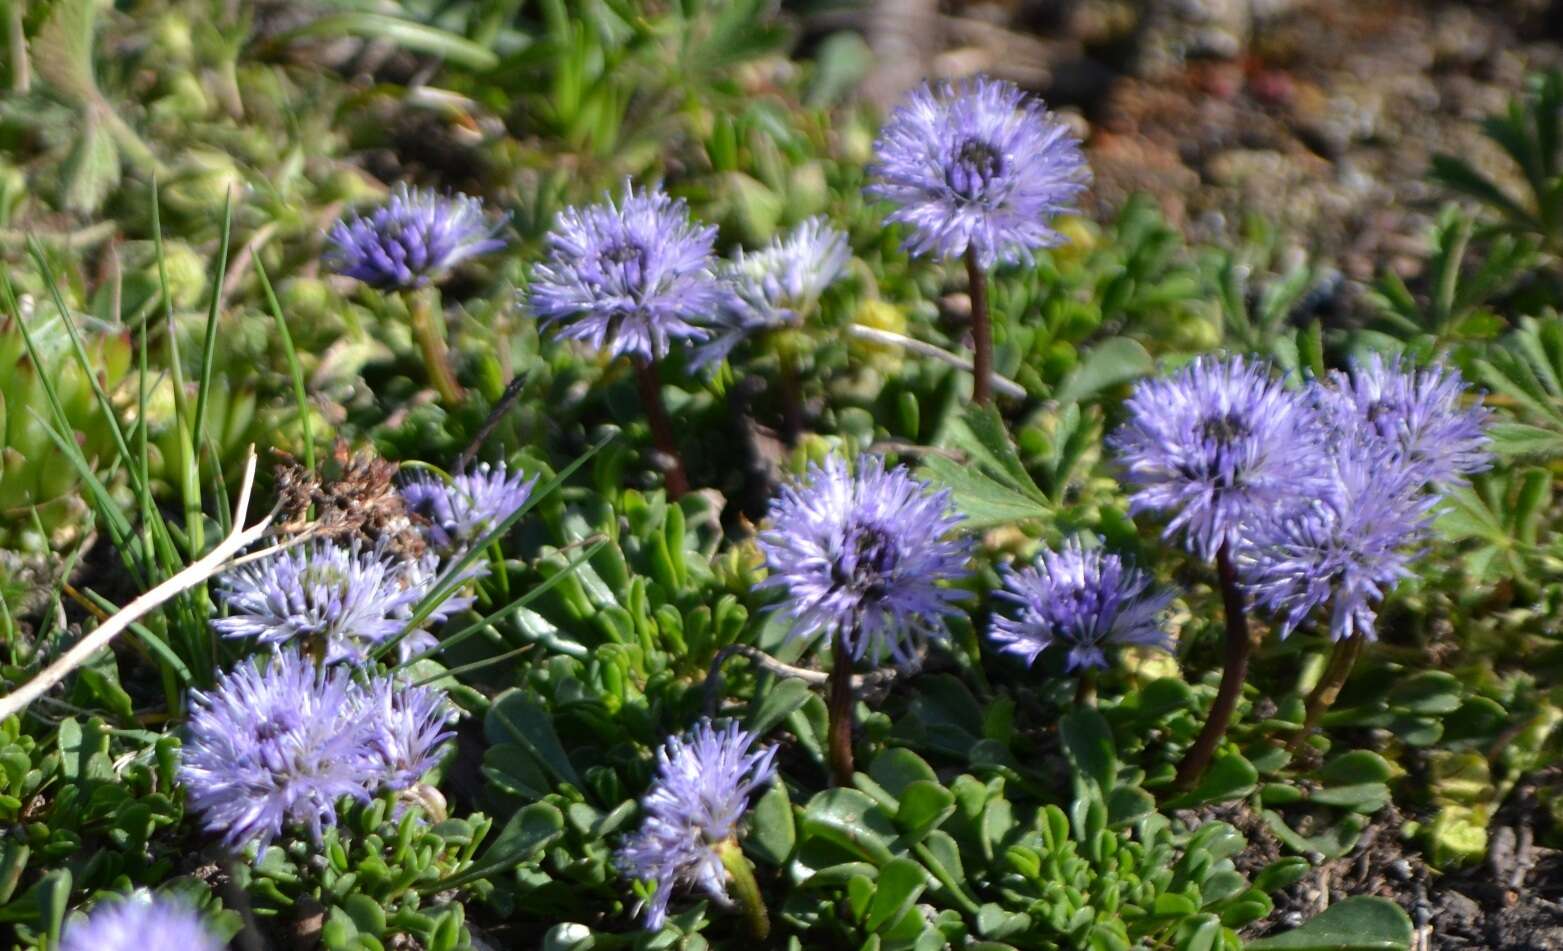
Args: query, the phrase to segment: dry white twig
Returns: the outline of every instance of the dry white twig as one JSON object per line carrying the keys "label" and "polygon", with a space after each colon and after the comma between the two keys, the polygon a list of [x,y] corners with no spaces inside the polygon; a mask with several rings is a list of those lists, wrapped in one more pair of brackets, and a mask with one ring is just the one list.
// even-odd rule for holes
{"label": "dry white twig", "polygon": [[20,712],[79,667],[133,623],[173,597],[224,570],[232,556],[261,537],[271,524],[274,511],[246,529],[243,525],[247,517],[257,458],[252,449],[247,462],[233,520],[234,529],[207,554],[132,601],[75,644],[30,681],[0,699],[0,721]]}
{"label": "dry white twig", "polygon": [[[829,672],[799,667],[784,663],[755,647],[744,644],[730,644],[721,649],[711,663],[705,683],[705,704],[707,716],[714,716],[722,690],[722,670],[727,659],[735,655],[743,656],[759,667],[777,676],[793,678],[812,685],[822,685],[828,682]],[[891,682],[897,677],[912,673],[921,668],[921,662],[917,661],[905,668],[884,668],[867,673],[852,675],[852,689],[857,691]]]}
{"label": "dry white twig", "polygon": [[[851,334],[862,339],[902,348],[916,354],[938,360],[968,373],[975,372],[971,361],[932,344],[891,331],[855,324],[848,327]],[[1024,399],[1028,396],[1025,389],[1013,381],[996,373],[989,373],[992,386],[995,391],[1016,399]]]}

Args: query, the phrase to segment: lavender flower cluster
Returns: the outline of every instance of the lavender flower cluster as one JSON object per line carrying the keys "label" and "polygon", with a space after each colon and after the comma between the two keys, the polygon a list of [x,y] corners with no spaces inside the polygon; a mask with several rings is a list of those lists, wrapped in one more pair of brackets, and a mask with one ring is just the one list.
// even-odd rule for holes
{"label": "lavender flower cluster", "polygon": [[1181,535],[1190,549],[1205,558],[1220,557],[1234,566],[1251,600],[1277,616],[1283,637],[1331,600],[1329,629],[1333,638],[1376,637],[1376,606],[1403,577],[1426,535],[1443,489],[1488,466],[1485,408],[1467,404],[1459,372],[1442,365],[1420,368],[1374,356],[1346,371],[1292,389],[1263,365],[1240,358],[1200,358],[1170,377],[1141,383],[1128,403],[1129,419],[1110,441],[1133,488],[1132,510],[1167,514],[1167,536]]}
{"label": "lavender flower cluster", "polygon": [[347,666],[318,667],[312,659],[294,650],[281,650],[265,658],[253,658],[223,676],[211,692],[196,691],[179,777],[189,790],[189,807],[201,815],[204,827],[237,852],[254,843],[258,857],[285,827],[302,827],[318,840],[323,828],[336,822],[336,804],[345,797],[365,801],[377,793],[406,790],[436,764],[440,748],[451,735],[448,725],[454,713],[440,690],[406,685],[391,676],[370,674],[361,682]]}
{"label": "lavender flower cluster", "polygon": [[907,249],[914,254],[956,259],[969,251],[985,270],[1000,261],[1013,262],[1036,249],[1058,245],[1065,239],[1050,225],[1055,217],[1069,210],[1091,178],[1077,137],[1038,100],[1028,96],[1011,83],[979,78],[966,82],[922,87],[894,111],[874,146],[878,160],[869,170],[875,180],[866,193],[896,205],[887,221],[908,226]]}
{"label": "lavender flower cluster", "polygon": [[[466,553],[471,546],[527,503],[537,479],[484,463],[447,481],[422,472],[405,481],[401,493],[407,509],[419,522],[431,550],[416,558],[403,558],[382,545],[368,548],[357,542],[324,541],[298,546],[234,569],[218,579],[217,588],[230,613],[212,624],[225,637],[250,638],[267,647],[291,644],[320,652],[328,663],[365,663],[383,646],[394,641],[403,662],[435,645],[434,637],[422,626],[410,628],[416,607],[445,581],[445,568]],[[471,599],[457,594],[442,601],[422,623],[434,625],[470,605]],[[462,581],[475,577],[469,569]]]}
{"label": "lavender flower cluster", "polygon": [[[612,356],[626,355],[643,360],[665,357],[676,343],[694,345],[690,363],[697,369],[723,360],[742,341],[760,332],[801,322],[821,293],[841,275],[850,256],[845,235],[818,218],[810,219],[757,253],[738,252],[730,262],[719,262],[712,250],[716,230],[692,222],[685,204],[656,189],[638,191],[627,184],[620,198],[562,212],[547,239],[547,258],[534,267],[526,305],[560,338],[580,340]],[[907,246],[913,253],[955,258],[970,249],[985,268],[1063,241],[1051,221],[1069,210],[1090,179],[1077,136],[1039,101],[1009,83],[980,78],[969,83],[931,85],[914,92],[890,119],[875,146],[878,157],[867,195],[896,205],[886,221],[908,225]]]}
{"label": "lavender flower cluster", "polygon": [[462,595],[447,596],[416,626],[416,607],[453,577],[462,582],[475,576],[470,569],[451,577],[453,565],[491,530],[508,520],[529,501],[535,481],[502,466],[483,465],[446,481],[419,474],[402,486],[407,508],[421,524],[430,550],[418,557],[402,557],[387,547],[325,541],[296,546],[241,566],[219,578],[217,588],[229,613],[212,624],[220,634],[273,648],[268,656],[253,658],[224,675],[211,692],[196,691],[180,773],[205,827],[235,851],[255,844],[258,856],[287,827],[300,827],[318,838],[324,827],[335,823],[337,802],[409,789],[437,763],[455,712],[441,690],[409,684],[372,666],[377,654],[394,641],[404,664],[437,643],[425,625],[438,623],[472,602]]}

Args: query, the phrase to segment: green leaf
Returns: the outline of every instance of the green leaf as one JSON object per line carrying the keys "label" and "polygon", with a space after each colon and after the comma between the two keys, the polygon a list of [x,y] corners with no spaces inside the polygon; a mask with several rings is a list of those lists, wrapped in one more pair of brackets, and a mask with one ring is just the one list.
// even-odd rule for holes
{"label": "green leaf", "polygon": [[1101,342],[1088,351],[1080,363],[1059,386],[1053,397],[1060,404],[1076,403],[1103,390],[1139,379],[1154,372],[1155,366],[1154,360],[1142,344],[1129,337],[1113,337]]}
{"label": "green leaf", "polygon": [[1344,808],[1363,813],[1376,812],[1387,804],[1390,798],[1390,790],[1384,783],[1372,782],[1328,787],[1314,791],[1308,799],[1313,803]]}
{"label": "green leaf", "polygon": [[318,37],[333,38],[349,35],[385,40],[410,50],[431,54],[479,71],[486,71],[498,65],[499,57],[491,51],[459,35],[413,21],[377,13],[354,11],[323,16],[304,26],[276,37],[272,42],[283,46],[297,39]]}
{"label": "green leaf", "polygon": [[1291,886],[1306,876],[1311,867],[1310,863],[1302,857],[1293,856],[1278,859],[1268,864],[1254,877],[1253,884],[1255,888],[1265,893],[1272,893]]}
{"label": "green leaf", "polygon": [[955,810],[955,801],[953,793],[935,781],[917,780],[909,784],[899,795],[899,803],[895,818],[896,825],[906,831],[902,841],[911,842],[920,841],[926,834],[947,819]]}
{"label": "green leaf", "polygon": [[1274,835],[1293,851],[1303,854],[1318,853],[1327,858],[1336,858],[1349,852],[1360,838],[1366,820],[1355,814],[1348,814],[1339,821],[1318,831],[1315,835],[1305,836],[1295,831],[1278,812],[1267,809],[1262,812],[1266,825]]}
{"label": "green leaf", "polygon": [[119,150],[113,137],[98,118],[95,109],[84,109],[79,128],[79,134],[61,169],[62,194],[61,200],[67,209],[87,214],[96,213],[121,179],[121,164]]}
{"label": "green leaf", "polygon": [[537,802],[518,810],[505,825],[497,838],[475,865],[467,870],[454,876],[420,885],[419,891],[441,891],[498,875],[516,867],[560,837],[564,830],[564,816],[558,809],[549,803]]}
{"label": "green leaf", "polygon": [[922,893],[928,884],[928,874],[918,863],[906,858],[896,858],[884,865],[880,870],[875,883],[875,890],[864,925],[869,932],[876,932],[897,921]]}
{"label": "green leaf", "polygon": [[875,757],[869,768],[869,776],[892,796],[899,797],[910,784],[917,781],[937,782],[937,775],[931,766],[914,752],[903,747],[889,747]]}
{"label": "green leaf", "polygon": [[1332,759],[1314,773],[1315,777],[1326,785],[1338,785],[1364,783],[1386,783],[1397,775],[1397,769],[1382,756],[1370,750],[1352,750]]}
{"label": "green leaf", "polygon": [[923,468],[933,482],[949,488],[956,506],[964,517],[963,528],[973,531],[1020,522],[1048,519],[1051,514],[1051,508],[969,466],[950,459],[930,455],[924,462]]}
{"label": "green leaf", "polygon": [[485,777],[502,791],[529,800],[542,798],[552,790],[552,784],[546,774],[539,766],[536,758],[526,747],[511,743],[494,743],[484,753],[482,771]]}
{"label": "green leaf", "polygon": [[893,858],[891,843],[898,834],[891,820],[868,795],[856,789],[834,788],[817,794],[806,806],[802,819],[802,830],[805,837],[816,836],[878,866],[883,866]]}
{"label": "green leaf", "polygon": [[1459,708],[1461,701],[1461,689],[1459,679],[1444,671],[1428,670],[1397,681],[1389,692],[1387,700],[1390,706],[1420,715],[1452,713]]}
{"label": "green leaf", "polygon": [[31,45],[31,61],[46,81],[81,104],[94,100],[98,95],[93,66],[93,39],[96,15],[100,5],[93,0],[63,0],[53,5],[52,14],[39,30]]}
{"label": "green leaf", "polygon": [[1413,926],[1408,916],[1398,905],[1387,899],[1369,896],[1356,896],[1336,903],[1300,927],[1281,934],[1247,943],[1247,951],[1399,951],[1410,948],[1413,938]]}
{"label": "green leaf", "polygon": [[1448,804],[1442,807],[1434,820],[1427,828],[1429,861],[1436,867],[1443,868],[1476,864],[1486,856],[1488,849],[1488,826],[1490,818],[1487,808]]}
{"label": "green leaf", "polygon": [[1229,752],[1216,757],[1194,790],[1173,799],[1165,805],[1169,808],[1187,808],[1198,805],[1228,801],[1244,797],[1254,790],[1258,782],[1258,771],[1241,753]]}
{"label": "green leaf", "polygon": [[580,788],[584,786],[564,750],[552,725],[552,716],[541,704],[517,687],[502,694],[493,701],[485,718],[484,729],[485,737],[492,743],[512,742],[527,750],[558,780]]}
{"label": "green leaf", "polygon": [[1027,471],[1014,446],[1002,418],[992,407],[971,406],[959,417],[951,422],[943,444],[965,456],[963,462],[932,453],[925,459],[924,466],[935,480],[949,486],[957,506],[966,517],[970,530],[1018,521],[1047,518],[1052,512],[1048,497]]}
{"label": "green leaf", "polygon": [[791,801],[784,782],[775,782],[758,800],[749,814],[749,831],[745,843],[748,852],[769,865],[780,866],[789,858],[796,843],[796,829]]}
{"label": "green leaf", "polygon": [[811,687],[802,680],[789,677],[775,680],[771,687],[755,697],[747,721],[747,729],[756,736],[765,736],[778,724],[805,704],[813,693]]}
{"label": "green leaf", "polygon": [[1059,723],[1060,737],[1071,764],[1076,772],[1095,782],[1104,797],[1113,789],[1117,771],[1117,763],[1112,733],[1105,719],[1094,710],[1082,709],[1066,715]]}

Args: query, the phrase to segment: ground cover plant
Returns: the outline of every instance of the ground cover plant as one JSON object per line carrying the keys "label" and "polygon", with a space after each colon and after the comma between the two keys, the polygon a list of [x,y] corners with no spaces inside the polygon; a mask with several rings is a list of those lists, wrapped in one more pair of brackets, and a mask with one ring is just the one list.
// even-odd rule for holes
{"label": "ground cover plant", "polygon": [[1415,270],[1385,266],[1346,305],[1321,306],[1323,261],[1284,262],[1264,221],[1234,241],[1192,239],[1147,196],[1100,199],[1085,119],[985,73],[909,84],[882,110],[857,93],[872,67],[859,31],[811,8],[741,0],[252,5],[12,0],[0,81],[0,399],[0,943],[12,948],[549,948],[1381,949],[1560,946],[1563,935],[1563,712],[1558,474],[1563,447],[1563,73],[1536,70],[1483,125],[1491,160],[1442,154],[1423,172],[1436,209]]}

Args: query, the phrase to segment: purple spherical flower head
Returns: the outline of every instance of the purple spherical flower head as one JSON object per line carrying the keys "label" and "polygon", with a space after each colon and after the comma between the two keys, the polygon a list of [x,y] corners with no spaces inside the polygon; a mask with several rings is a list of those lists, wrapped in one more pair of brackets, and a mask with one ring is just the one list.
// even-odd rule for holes
{"label": "purple spherical flower head", "polygon": [[666,920],[668,902],[674,886],[697,886],[717,902],[726,904],[728,875],[717,849],[734,840],[752,793],[769,782],[774,774],[774,745],[751,751],[756,738],[731,722],[719,730],[704,720],[683,737],[670,737],[658,752],[658,771],[651,790],[640,802],[645,819],[640,829],[625,842],[618,855],[618,867],[627,874],[643,880],[656,880],[656,890],[645,910],[645,929],[659,931]]}
{"label": "purple spherical flower head", "polygon": [[463,195],[442,196],[432,191],[412,189],[401,183],[388,200],[367,216],[353,215],[338,221],[328,234],[327,263],[334,271],[381,289],[403,289],[426,285],[444,274],[461,261],[504,248],[506,241],[496,236],[497,228],[486,220],[481,200]]}
{"label": "purple spherical flower head", "polygon": [[1201,357],[1168,378],[1141,381],[1127,403],[1129,418],[1109,441],[1135,490],[1131,510],[1171,513],[1166,535],[1183,532],[1189,548],[1208,560],[1225,544],[1237,545],[1247,525],[1317,498],[1328,484],[1322,428],[1308,401],[1271,377],[1267,366],[1236,357],[1221,358]]}
{"label": "purple spherical flower head", "polygon": [[1335,371],[1317,393],[1324,418],[1344,436],[1387,448],[1403,459],[1423,483],[1452,484],[1491,465],[1486,427],[1491,414],[1479,404],[1464,406],[1465,385],[1458,371],[1440,364],[1420,369],[1407,362],[1391,362],[1374,353],[1367,361],[1353,366],[1349,374]]}
{"label": "purple spherical flower head", "polygon": [[1141,645],[1170,650],[1171,640],[1161,627],[1160,616],[1172,600],[1171,594],[1154,590],[1149,574],[1125,565],[1121,557],[1095,549],[1085,549],[1073,538],[1059,552],[1043,551],[1035,566],[1004,572],[1005,589],[995,594],[1020,608],[1015,616],[996,615],[989,635],[1003,651],[1019,655],[1030,665],[1042,651],[1056,644],[1068,648],[1067,669],[1108,667],[1105,645]]}
{"label": "purple spherical flower head", "polygon": [[694,370],[721,361],[742,341],[765,330],[799,323],[823,293],[843,272],[851,256],[846,235],[816,216],[803,222],[789,234],[775,238],[764,250],[752,254],[741,251],[721,269],[731,291],[715,316],[715,337],[695,350],[690,364]]}
{"label": "purple spherical flower head", "polygon": [[425,471],[417,472],[403,484],[400,492],[407,509],[424,519],[424,535],[432,546],[447,552],[462,551],[518,510],[528,501],[537,480],[536,475],[529,479],[521,472],[509,473],[504,463],[493,466],[483,463],[470,470],[456,475],[449,482]]}
{"label": "purple spherical flower head", "polygon": [[323,826],[336,823],[335,803],[344,796],[366,800],[375,781],[377,761],[371,748],[373,725],[359,715],[361,704],[348,670],[340,666],[322,670],[300,653],[289,650],[274,654],[264,668],[255,657],[223,676],[212,692],[192,691],[194,702],[178,776],[188,789],[190,810],[201,815],[204,827],[235,851],[256,842],[258,858],[286,825],[304,826],[318,839]]}
{"label": "purple spherical flower head", "polygon": [[84,920],[67,924],[58,951],[151,951],[155,949],[175,949],[179,951],[221,951],[223,944],[206,925],[199,913],[180,901],[139,890],[124,898],[100,902]]}
{"label": "purple spherical flower head", "polygon": [[360,715],[370,726],[370,746],[381,788],[398,791],[409,788],[438,763],[442,747],[455,734],[449,727],[456,714],[443,691],[431,687],[407,685],[390,676],[377,676],[359,693]]}
{"label": "purple spherical flower head", "polygon": [[529,293],[529,309],[560,338],[581,340],[614,356],[627,355],[644,359],[666,356],[673,340],[702,340],[709,334],[703,327],[720,304],[724,291],[713,273],[715,228],[694,224],[682,200],[674,200],[659,189],[635,192],[627,183],[621,199],[563,211],[547,238],[546,258],[534,266]]}
{"label": "purple spherical flower head", "polygon": [[1041,101],[1027,95],[1011,83],[980,78],[955,84],[924,85],[894,111],[875,144],[877,160],[869,169],[876,180],[866,194],[898,205],[886,220],[908,225],[907,247],[913,254],[955,259],[971,248],[984,269],[999,261],[1013,262],[1039,248],[1060,245],[1065,239],[1050,226],[1055,216],[1070,210],[1091,177],[1078,140],[1069,127],[1052,116]]}
{"label": "purple spherical flower head", "polygon": [[803,483],[783,488],[770,507],[771,528],[758,537],[771,573],[761,586],[786,590],[789,598],[775,608],[791,615],[793,636],[811,638],[822,633],[841,638],[853,659],[892,657],[903,663],[911,660],[923,639],[946,635],[944,616],[959,613],[951,604],[964,594],[941,584],[965,576],[971,547],[969,540],[953,535],[962,520],[952,507],[948,490],[936,492],[901,467],[886,471],[882,458],[861,456],[854,476],[840,457],[832,456],[822,466],[811,466]]}
{"label": "purple spherical flower head", "polygon": [[435,579],[417,562],[397,560],[390,552],[325,541],[295,547],[238,568],[220,577],[217,585],[230,615],[213,621],[214,628],[227,637],[253,637],[263,644],[280,644],[302,640],[324,645],[326,661],[364,661],[374,646],[398,635],[405,626],[413,608]]}
{"label": "purple spherical flower head", "polygon": [[1426,535],[1437,497],[1422,491],[1422,473],[1391,450],[1368,451],[1347,441],[1334,455],[1331,484],[1321,497],[1299,510],[1261,525],[1240,551],[1239,562],[1245,587],[1256,604],[1278,617],[1282,638],[1292,632],[1317,608],[1332,600],[1330,634],[1336,641],[1358,635],[1375,640],[1376,604],[1403,578],[1409,575],[1418,542]]}

